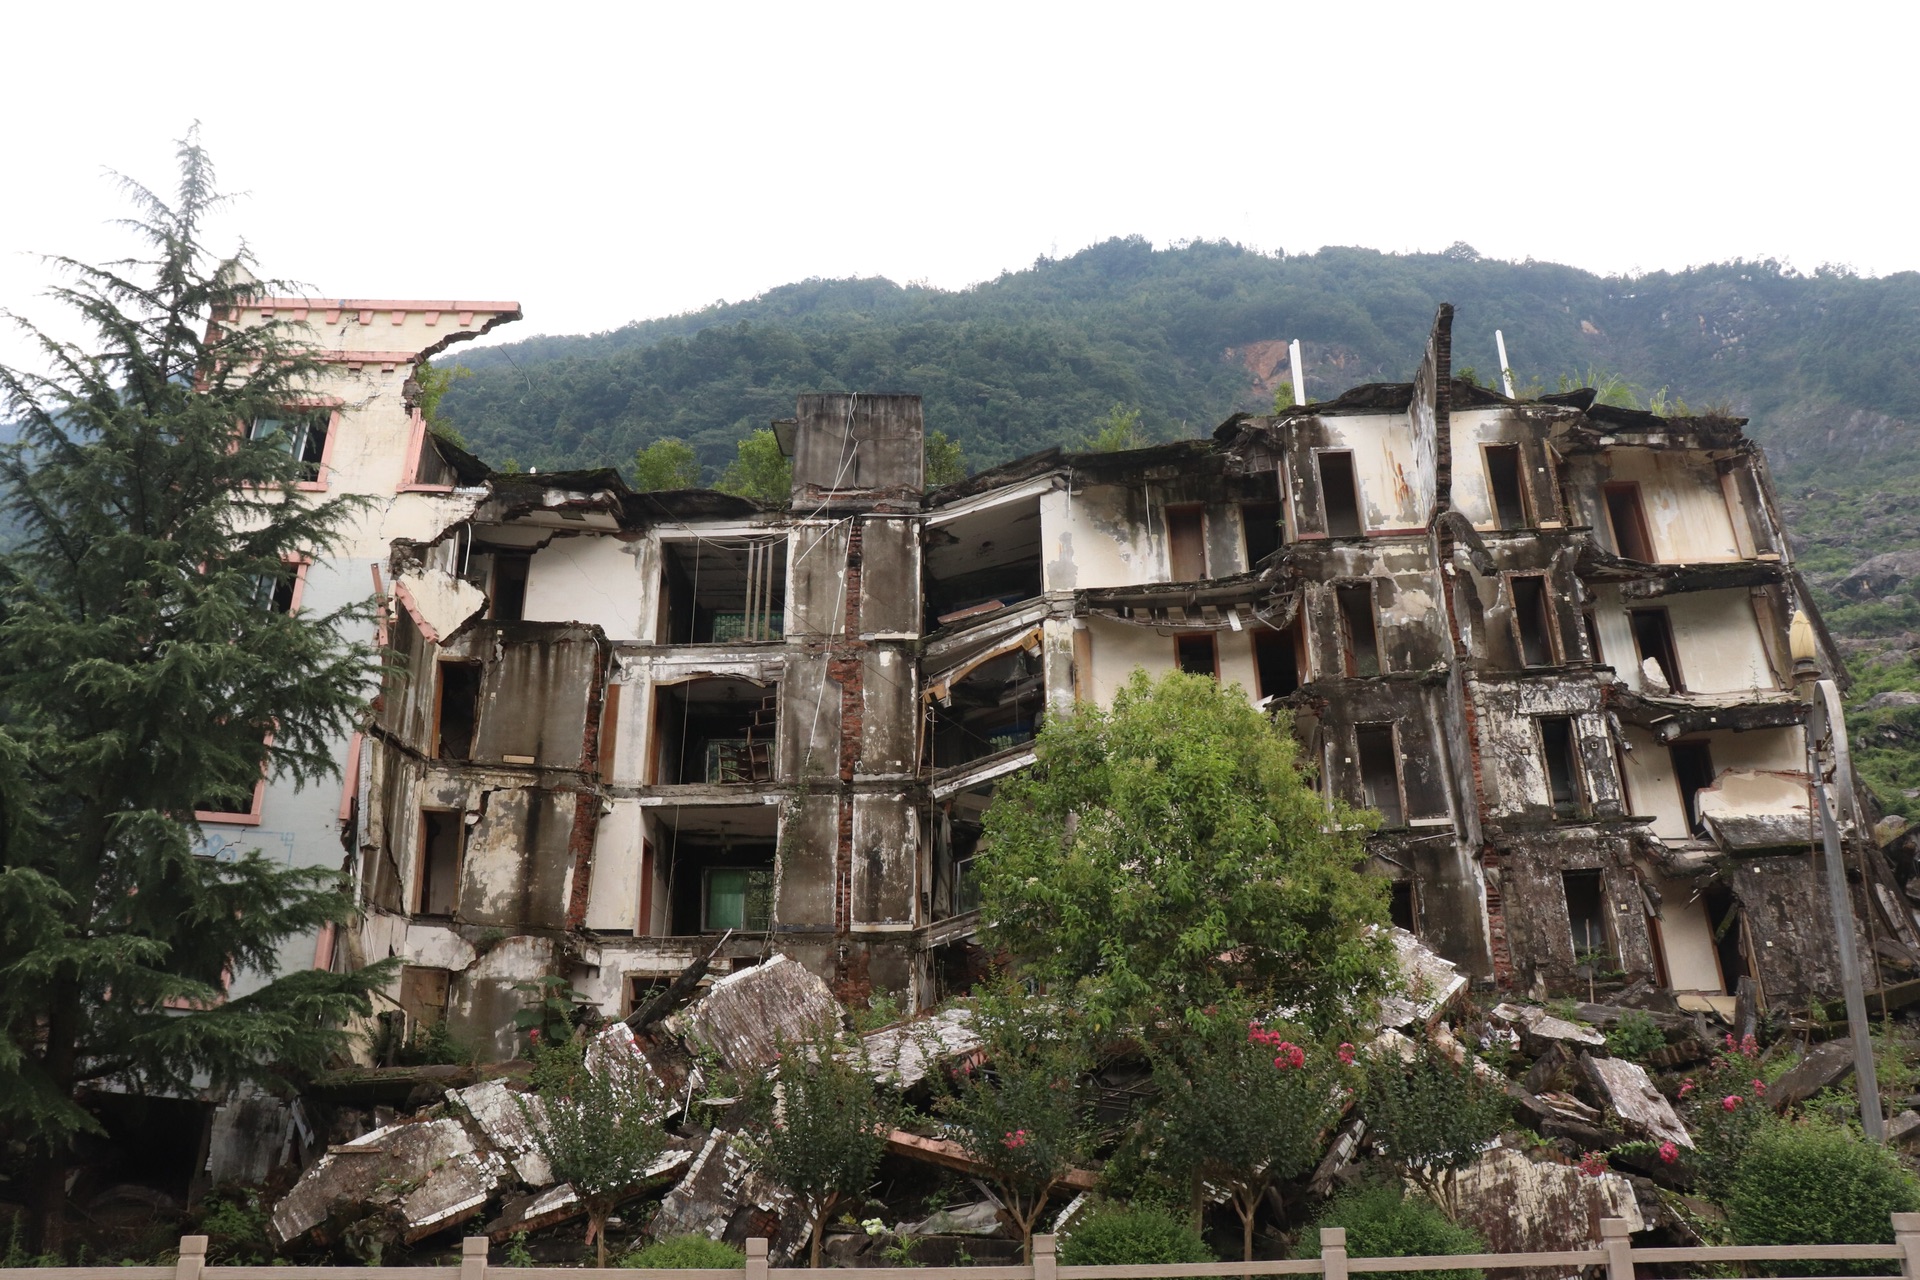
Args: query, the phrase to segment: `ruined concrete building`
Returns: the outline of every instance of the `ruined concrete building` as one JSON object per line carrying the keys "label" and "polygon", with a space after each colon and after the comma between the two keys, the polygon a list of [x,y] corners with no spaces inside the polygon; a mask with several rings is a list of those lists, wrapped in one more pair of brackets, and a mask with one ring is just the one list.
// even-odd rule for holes
{"label": "ruined concrete building", "polygon": [[[633,493],[615,471],[500,475],[418,429],[383,436],[396,452],[391,495],[432,495],[394,537],[381,577],[395,658],[339,806],[365,920],[326,963],[404,959],[392,1001],[411,1025],[438,1021],[505,1056],[530,982],[554,976],[613,1017],[723,939],[717,972],[791,954],[851,998],[882,989],[922,1008],[967,974],[980,820],[1000,780],[1030,764],[1037,727],[1083,700],[1104,704],[1135,669],[1199,671],[1288,710],[1326,791],[1381,812],[1373,863],[1394,881],[1395,918],[1476,979],[1529,994],[1645,980],[1696,1004],[1724,1000],[1748,977],[1761,1001],[1790,1006],[1834,989],[1835,950],[1812,853],[1802,706],[1793,690],[1787,623],[1811,605],[1779,523],[1763,457],[1733,419],[1661,417],[1597,405],[1586,391],[1516,402],[1450,376],[1450,308],[1442,308],[1414,382],[1370,385],[1271,417],[1235,416],[1208,438],[1104,455],[1050,451],[926,492],[920,400],[912,395],[806,394],[776,432],[794,460],[791,505],[777,510],[711,491]],[[1877,946],[1910,957],[1919,946],[1909,913],[1863,894]],[[1822,629],[1822,667],[1838,670]]]}

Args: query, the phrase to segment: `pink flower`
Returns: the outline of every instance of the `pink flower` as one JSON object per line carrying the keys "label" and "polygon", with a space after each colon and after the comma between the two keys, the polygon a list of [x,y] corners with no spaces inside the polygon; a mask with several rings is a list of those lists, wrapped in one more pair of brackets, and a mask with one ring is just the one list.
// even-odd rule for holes
{"label": "pink flower", "polygon": [[1743,1099],[1738,1095],[1729,1095],[1722,1099],[1722,1106],[1725,1111],[1732,1112],[1742,1103]]}
{"label": "pink flower", "polygon": [[1732,1051],[1736,1046],[1736,1041],[1731,1033],[1727,1033],[1724,1037],[1724,1042],[1727,1049]]}
{"label": "pink flower", "polygon": [[1658,1147],[1658,1155],[1662,1162],[1669,1164],[1674,1163],[1678,1156],[1678,1147],[1673,1141],[1665,1141]]}
{"label": "pink flower", "polygon": [[1757,1041],[1754,1035],[1750,1033],[1743,1037],[1739,1046],[1740,1051],[1744,1056],[1753,1057],[1757,1055],[1758,1051]]}
{"label": "pink flower", "polygon": [[1027,1130],[1019,1129],[1006,1134],[1003,1139],[1004,1145],[1011,1150],[1026,1146],[1028,1141]]}
{"label": "pink flower", "polygon": [[529,1042],[537,1044],[541,1038],[541,1031],[537,1028],[529,1030]]}
{"label": "pink flower", "polygon": [[1587,1151],[1577,1166],[1582,1175],[1593,1177],[1598,1177],[1607,1172],[1608,1166],[1605,1154],[1599,1151]]}
{"label": "pink flower", "polygon": [[1355,1058],[1354,1046],[1350,1043],[1342,1042],[1338,1047],[1337,1051],[1339,1059],[1343,1065],[1353,1065]]}
{"label": "pink flower", "polygon": [[1274,1066],[1281,1070],[1303,1067],[1305,1060],[1304,1049],[1283,1040],[1278,1042],[1276,1046],[1281,1052],[1274,1060]]}
{"label": "pink flower", "polygon": [[1683,1080],[1677,1095],[1684,1099],[1686,1096],[1697,1088],[1697,1083],[1690,1077]]}
{"label": "pink flower", "polygon": [[1762,1080],[1756,1078],[1751,1081],[1752,1091],[1757,1096],[1764,1095],[1767,1091],[1766,1086]]}

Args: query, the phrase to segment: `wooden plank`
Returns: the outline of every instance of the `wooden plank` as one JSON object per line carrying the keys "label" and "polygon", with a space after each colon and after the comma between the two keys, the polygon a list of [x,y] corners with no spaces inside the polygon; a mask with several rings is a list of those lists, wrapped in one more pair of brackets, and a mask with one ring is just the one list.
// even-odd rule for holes
{"label": "wooden plank", "polygon": [[[887,1142],[890,1153],[971,1174],[981,1174],[986,1167],[965,1152],[960,1143],[949,1140],[925,1137],[896,1129],[889,1134]],[[1098,1174],[1084,1169],[1072,1169],[1060,1181],[1059,1186],[1080,1191],[1093,1191]],[[964,1268],[969,1277],[975,1277],[977,1268]],[[873,1280],[864,1273],[873,1269],[862,1268],[864,1280]],[[1152,1274],[1175,1274],[1170,1272],[1152,1271]]]}

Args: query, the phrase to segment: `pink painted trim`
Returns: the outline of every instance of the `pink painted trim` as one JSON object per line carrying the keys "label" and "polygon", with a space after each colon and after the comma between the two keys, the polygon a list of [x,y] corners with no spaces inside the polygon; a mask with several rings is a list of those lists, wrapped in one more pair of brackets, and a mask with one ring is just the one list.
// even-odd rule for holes
{"label": "pink painted trim", "polygon": [[334,299],[316,299],[292,297],[257,298],[242,309],[269,312],[276,310],[312,309],[337,313],[342,311],[465,312],[498,313],[521,310],[521,303],[509,300],[410,300],[342,298]]}
{"label": "pink painted trim", "polygon": [[317,970],[331,970],[336,946],[338,928],[336,924],[329,922],[321,927],[316,937],[316,941],[313,968]]}
{"label": "pink painted trim", "polygon": [[[194,811],[196,821],[220,825],[261,826],[268,765],[269,761],[263,760],[261,780],[255,786],[250,809],[243,813],[232,813],[216,811]],[[267,734],[263,741],[263,746],[271,746],[274,735]]]}
{"label": "pink painted trim", "polygon": [[408,589],[401,580],[396,579],[393,590],[395,596],[409,614],[424,637],[431,643],[438,643],[440,639],[439,633],[422,616]]}
{"label": "pink painted trim", "polygon": [[349,740],[342,794],[337,819],[343,823],[349,819],[352,802],[357,795],[363,733],[355,732]]}
{"label": "pink painted trim", "polygon": [[446,494],[454,491],[455,485],[423,484],[418,482],[426,444],[426,430],[422,413],[417,408],[411,412],[410,444],[406,456],[412,461],[403,475],[402,481],[397,487],[397,492],[406,493],[412,492]]}

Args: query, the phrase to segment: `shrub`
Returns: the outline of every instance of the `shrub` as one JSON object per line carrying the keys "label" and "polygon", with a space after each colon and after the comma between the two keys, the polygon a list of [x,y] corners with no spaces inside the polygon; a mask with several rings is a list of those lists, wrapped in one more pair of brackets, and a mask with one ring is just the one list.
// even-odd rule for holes
{"label": "shrub", "polygon": [[1155,1206],[1101,1207],[1074,1227],[1060,1250],[1059,1261],[1065,1265],[1128,1265],[1211,1262],[1217,1260],[1199,1233],[1192,1226],[1166,1209]]}
{"label": "shrub", "polygon": [[1623,1014],[1615,1028],[1606,1034],[1608,1049],[1614,1056],[1637,1062],[1643,1062],[1666,1043],[1665,1035],[1651,1016],[1644,1011],[1631,1010]]}
{"label": "shrub", "polygon": [[683,1235],[658,1240],[622,1258],[619,1265],[623,1267],[677,1269],[722,1268],[745,1268],[745,1254],[731,1245],[699,1235]]}
{"label": "shrub", "polygon": [[[1891,1213],[1920,1210],[1920,1186],[1892,1151],[1868,1141],[1847,1126],[1820,1120],[1766,1124],[1751,1138],[1725,1201],[1735,1242],[1746,1245],[1857,1243],[1892,1243]],[[1777,1263],[1777,1274],[1821,1274],[1837,1268],[1865,1273],[1893,1268],[1893,1264],[1816,1262],[1798,1266]]]}
{"label": "shrub", "polygon": [[[1353,1190],[1334,1199],[1295,1249],[1295,1257],[1313,1257],[1319,1255],[1318,1227],[1339,1227],[1347,1230],[1347,1250],[1350,1257],[1402,1257],[1465,1254],[1487,1251],[1485,1242],[1473,1232],[1448,1220],[1433,1203],[1422,1198],[1407,1198],[1400,1187],[1391,1185]],[[1476,1268],[1401,1273],[1403,1280],[1484,1280],[1484,1273]]]}

